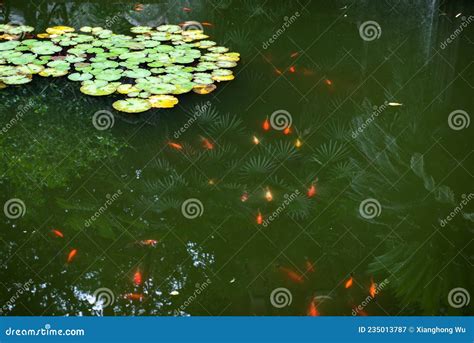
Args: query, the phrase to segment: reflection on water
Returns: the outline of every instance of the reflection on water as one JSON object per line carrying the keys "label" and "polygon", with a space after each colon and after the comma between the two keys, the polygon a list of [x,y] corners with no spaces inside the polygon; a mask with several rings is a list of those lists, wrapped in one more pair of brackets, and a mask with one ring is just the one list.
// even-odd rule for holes
{"label": "reflection on water", "polygon": [[[377,1],[299,2],[209,1],[149,1],[138,7],[116,3],[47,2],[36,5],[6,1],[0,7],[4,22],[24,22],[40,31],[51,25],[100,25],[125,34],[132,25],[154,25],[192,20],[209,23],[205,28],[213,39],[243,54],[234,81],[207,95],[185,95],[176,109],[129,116],[116,115],[115,125],[107,131],[96,131],[90,120],[97,110],[111,110],[112,99],[84,97],[68,80],[39,80],[18,89],[3,89],[0,94],[2,133],[0,137],[2,204],[13,197],[24,201],[24,215],[16,219],[3,216],[0,240],[0,302],[5,315],[352,315],[472,314],[472,305],[453,307],[449,291],[460,287],[472,296],[472,171],[469,118],[472,83],[472,30],[470,26],[444,47],[442,43],[474,13],[469,1],[448,2],[426,1],[414,5],[402,0],[395,5]],[[369,21],[377,22],[375,39],[360,36],[359,27]],[[289,130],[280,130],[271,114],[277,112],[292,123]],[[68,254],[76,248],[78,254],[67,264]],[[135,271],[140,270],[142,282],[134,282]]]}

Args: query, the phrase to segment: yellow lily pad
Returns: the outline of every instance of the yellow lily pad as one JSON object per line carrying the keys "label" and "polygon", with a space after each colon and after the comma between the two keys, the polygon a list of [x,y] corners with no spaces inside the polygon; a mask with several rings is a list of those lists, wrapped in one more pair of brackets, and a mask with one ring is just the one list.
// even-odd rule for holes
{"label": "yellow lily pad", "polygon": [[68,70],[61,70],[53,68],[47,68],[38,73],[40,76],[45,77],[59,77],[68,74]]}
{"label": "yellow lily pad", "polygon": [[66,26],[56,26],[48,28],[47,27],[46,32],[49,34],[53,34],[60,35],[64,33],[70,32],[74,32],[75,30],[74,28]]}
{"label": "yellow lily pad", "polygon": [[216,75],[212,76],[212,79],[219,82],[222,81],[230,81],[235,79],[234,75],[230,74],[232,75]]}
{"label": "yellow lily pad", "polygon": [[41,39],[45,39],[50,37],[51,36],[47,33],[39,33],[41,34],[37,34],[37,37]]}
{"label": "yellow lily pad", "polygon": [[193,91],[198,94],[203,95],[208,94],[215,90],[217,87],[217,86],[213,84],[208,84],[210,85],[197,85],[193,87]]}
{"label": "yellow lily pad", "polygon": [[155,95],[150,97],[149,96],[148,100],[153,108],[173,108],[178,102],[178,98],[175,97],[170,95]]}
{"label": "yellow lily pad", "polygon": [[117,92],[121,94],[127,94],[135,92],[139,92],[139,89],[137,88],[132,84],[121,84],[121,85],[117,87]]}
{"label": "yellow lily pad", "polygon": [[2,89],[7,88],[7,84],[6,86],[3,82],[0,81],[0,89]]}

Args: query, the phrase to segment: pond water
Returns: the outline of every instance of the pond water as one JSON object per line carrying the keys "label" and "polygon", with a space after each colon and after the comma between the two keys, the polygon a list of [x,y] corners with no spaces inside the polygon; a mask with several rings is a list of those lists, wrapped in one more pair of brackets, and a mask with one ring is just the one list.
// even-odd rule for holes
{"label": "pond water", "polygon": [[[130,2],[16,1],[0,0],[0,20],[34,26],[37,34],[54,25],[105,27],[127,35],[131,26],[200,21],[212,40],[241,54],[233,81],[220,83],[211,95],[183,94],[176,108],[133,115],[117,113],[111,106],[116,97],[89,97],[79,92],[79,85],[64,78],[35,78],[31,84],[0,90],[0,181],[2,206],[15,198],[20,215],[0,215],[0,314],[9,315],[432,315],[474,314],[468,299],[473,293],[473,263],[472,124],[474,8],[472,1],[349,1],[149,1],[138,4]],[[113,112],[114,122],[107,130],[97,130],[92,119],[97,111]],[[290,132],[262,126],[272,115],[291,120]]]}

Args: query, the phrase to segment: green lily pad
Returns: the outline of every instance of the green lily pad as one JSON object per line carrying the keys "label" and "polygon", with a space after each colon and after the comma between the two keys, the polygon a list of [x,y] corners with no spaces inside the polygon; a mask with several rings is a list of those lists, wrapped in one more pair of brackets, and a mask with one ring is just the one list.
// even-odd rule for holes
{"label": "green lily pad", "polygon": [[71,73],[73,74],[68,75],[68,79],[72,81],[84,81],[89,80],[93,78],[93,75],[88,73]]}
{"label": "green lily pad", "polygon": [[80,89],[81,92],[88,95],[95,96],[102,96],[109,95],[115,92],[120,84],[121,83],[107,83],[104,85],[99,84],[101,83],[97,83],[93,82],[93,83],[84,84]]}
{"label": "green lily pad", "polygon": [[113,108],[119,111],[127,113],[137,113],[144,112],[150,109],[152,106],[148,100],[147,100],[135,98],[134,99],[120,100],[116,101],[112,104]]}

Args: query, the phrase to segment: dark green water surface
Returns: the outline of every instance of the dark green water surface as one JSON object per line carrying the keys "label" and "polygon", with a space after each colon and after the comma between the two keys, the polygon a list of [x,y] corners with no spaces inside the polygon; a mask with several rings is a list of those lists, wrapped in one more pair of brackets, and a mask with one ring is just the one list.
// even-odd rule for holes
{"label": "dark green water surface", "polygon": [[[218,84],[217,90],[209,95],[185,94],[173,110],[153,110],[139,115],[124,115],[111,108],[116,96],[96,98],[79,93],[79,84],[67,80],[35,78],[31,84],[0,90],[0,314],[14,315],[306,315],[313,301],[320,315],[351,315],[358,305],[367,315],[472,315],[474,246],[473,153],[474,25],[473,1],[305,1],[145,1],[140,12],[133,1],[10,1],[0,1],[0,22],[19,22],[34,26],[37,34],[54,25],[107,27],[117,33],[128,34],[131,26],[194,21],[211,23],[203,27],[211,39],[242,54],[232,82]],[[275,130],[263,131],[262,123],[279,109],[292,121],[290,134]],[[96,111],[111,111],[115,125],[104,131],[96,130],[91,119]],[[11,198],[23,201],[22,216],[11,219],[2,208]],[[190,198],[197,206],[197,216],[187,215],[182,206]],[[360,27],[374,28],[376,37],[367,37]],[[379,291],[374,300],[369,294],[372,280]],[[93,297],[106,291],[114,303]],[[134,273],[139,269],[143,284],[134,285]],[[213,150],[203,148],[203,137],[213,143]],[[71,250],[78,250],[71,263],[66,262]],[[182,144],[183,150],[172,149],[168,142]],[[125,299],[130,294],[142,295],[142,300]],[[268,188],[274,197],[269,203],[264,196]],[[275,292],[287,303],[280,309]],[[316,194],[308,198],[310,185],[315,184]],[[159,241],[155,246],[140,244],[145,240]],[[56,237],[51,230],[60,230],[65,237]],[[256,224],[260,212],[266,225]],[[352,287],[344,288],[352,274]]]}

